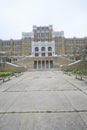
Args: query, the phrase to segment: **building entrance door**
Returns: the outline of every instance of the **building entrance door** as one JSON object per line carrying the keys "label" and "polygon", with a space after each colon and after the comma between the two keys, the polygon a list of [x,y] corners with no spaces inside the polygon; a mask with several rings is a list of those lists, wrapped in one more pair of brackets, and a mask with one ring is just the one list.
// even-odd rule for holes
{"label": "building entrance door", "polygon": [[52,61],[48,60],[44,60],[40,61],[41,60],[37,61],[34,61],[34,69],[41,69],[41,70],[53,68],[53,61],[51,60]]}

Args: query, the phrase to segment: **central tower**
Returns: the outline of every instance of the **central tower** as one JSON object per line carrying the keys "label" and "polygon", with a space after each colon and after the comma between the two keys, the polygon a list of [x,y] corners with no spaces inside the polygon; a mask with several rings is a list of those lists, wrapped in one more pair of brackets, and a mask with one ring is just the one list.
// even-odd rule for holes
{"label": "central tower", "polygon": [[41,56],[39,57],[44,56],[54,56],[55,54],[55,42],[53,40],[53,36],[52,38],[53,34],[53,26],[51,25],[47,26],[43,26],[42,28],[42,26],[38,27],[34,25],[33,28],[33,32],[34,38],[32,42],[32,56]]}
{"label": "central tower", "polygon": [[38,27],[34,25],[33,27],[34,39],[35,42],[40,41],[52,41],[53,27],[52,25],[46,26],[40,26]]}

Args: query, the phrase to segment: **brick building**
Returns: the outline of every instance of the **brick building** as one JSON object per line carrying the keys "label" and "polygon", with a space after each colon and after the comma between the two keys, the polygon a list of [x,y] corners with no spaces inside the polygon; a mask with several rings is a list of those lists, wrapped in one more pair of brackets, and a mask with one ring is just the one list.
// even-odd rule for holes
{"label": "brick building", "polygon": [[[59,61],[59,60],[61,56],[61,59],[65,57],[66,58],[76,59],[80,59],[83,51],[87,48],[87,37],[81,38],[75,38],[77,37],[71,38],[66,38],[64,37],[64,33],[63,31],[59,31],[59,32],[53,30],[53,26],[52,25],[46,26],[39,26],[39,27],[34,25],[33,28],[32,32],[22,32],[22,38],[17,40],[9,39],[11,40],[0,40],[0,53],[5,52],[6,55],[4,55],[4,60],[7,61],[13,62],[14,60],[16,61],[19,59],[26,59],[21,63],[26,62],[25,66],[26,65],[30,68],[35,68],[39,69],[48,68],[55,68],[63,61]],[[66,59],[65,60],[66,62]]]}

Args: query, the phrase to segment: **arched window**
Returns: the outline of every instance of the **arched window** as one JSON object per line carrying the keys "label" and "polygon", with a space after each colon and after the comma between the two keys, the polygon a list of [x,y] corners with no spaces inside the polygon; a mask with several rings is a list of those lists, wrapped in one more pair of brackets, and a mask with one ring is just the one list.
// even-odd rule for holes
{"label": "arched window", "polygon": [[35,51],[39,51],[39,48],[37,47],[35,47]]}
{"label": "arched window", "polygon": [[52,47],[48,47],[48,51],[52,51]]}
{"label": "arched window", "polygon": [[41,51],[45,51],[45,47],[43,47],[42,46]]}

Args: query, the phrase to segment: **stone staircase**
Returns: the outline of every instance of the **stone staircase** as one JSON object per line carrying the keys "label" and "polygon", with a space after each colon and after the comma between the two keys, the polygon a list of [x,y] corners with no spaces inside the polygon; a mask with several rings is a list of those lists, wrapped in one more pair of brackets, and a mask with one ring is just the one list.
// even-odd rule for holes
{"label": "stone staircase", "polygon": [[61,69],[66,69],[70,70],[77,69],[87,69],[87,60],[80,60],[76,61],[67,65],[61,65]]}
{"label": "stone staircase", "polygon": [[23,72],[27,70],[26,67],[17,65],[12,63],[6,62],[4,63],[0,63],[0,71],[11,72]]}

